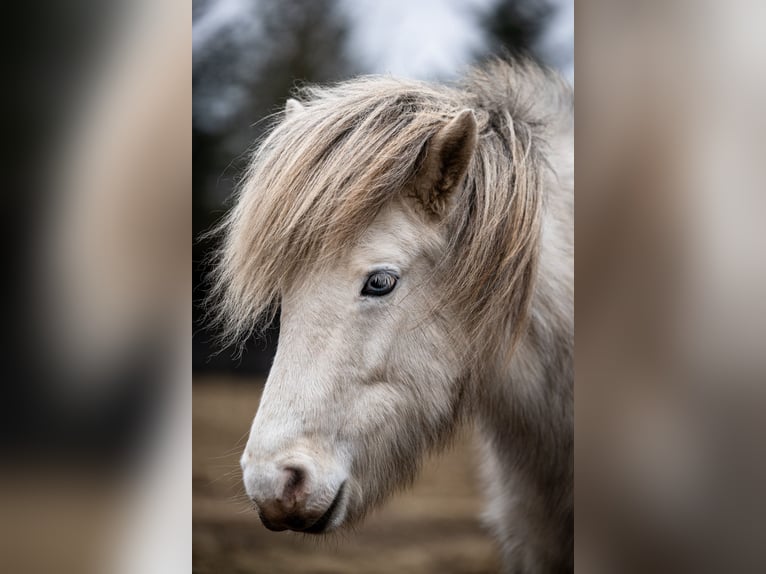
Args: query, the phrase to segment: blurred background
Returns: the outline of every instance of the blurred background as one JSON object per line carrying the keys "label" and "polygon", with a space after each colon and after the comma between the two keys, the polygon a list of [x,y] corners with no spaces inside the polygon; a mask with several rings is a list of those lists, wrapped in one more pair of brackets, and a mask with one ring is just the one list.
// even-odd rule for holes
{"label": "blurred background", "polygon": [[582,572],[766,572],[766,448],[766,298],[766,229],[762,223],[766,207],[766,76],[762,72],[766,58],[766,4],[752,0],[636,2],[585,0],[577,3],[578,98],[576,108],[576,348],[575,421],[576,569]]}
{"label": "blurred background", "polygon": [[189,275],[191,200],[191,7],[183,0],[71,0],[4,5],[8,44],[3,91],[3,183],[0,193],[2,278],[0,340],[0,572],[58,572],[67,574],[189,571],[191,560],[188,541],[166,534],[187,531],[191,521],[190,336],[191,279]]}
{"label": "blurred background", "polygon": [[[196,239],[225,213],[256,142],[270,126],[269,116],[281,110],[293,90],[304,84],[333,82],[364,74],[386,74],[423,80],[452,81],[469,67],[494,54],[523,53],[557,69],[573,80],[573,2],[564,0],[385,0],[194,0],[193,37],[193,226]],[[489,534],[481,529],[479,517],[483,507],[473,468],[476,464],[469,435],[461,438],[455,448],[431,461],[414,489],[396,497],[355,531],[328,542],[292,533],[272,533],[262,527],[243,490],[238,463],[279,336],[275,328],[247,342],[241,356],[236,350],[215,348],[215,333],[208,330],[202,320],[208,258],[215,242],[198,239],[194,245],[194,296],[195,300],[193,429],[194,435],[193,494],[194,498],[193,561],[196,572],[320,572],[329,573],[425,572],[444,573],[496,571],[496,557]]]}

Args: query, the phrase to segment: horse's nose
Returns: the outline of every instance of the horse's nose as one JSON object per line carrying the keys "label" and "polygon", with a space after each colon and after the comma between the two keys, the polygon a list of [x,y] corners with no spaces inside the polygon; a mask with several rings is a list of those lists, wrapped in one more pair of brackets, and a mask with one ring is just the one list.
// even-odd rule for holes
{"label": "horse's nose", "polygon": [[270,480],[263,481],[251,493],[251,497],[256,506],[260,518],[265,527],[273,531],[292,530],[313,533],[325,532],[337,513],[344,488],[333,489],[328,493],[328,485],[319,485],[307,468],[296,464],[289,465],[276,468],[276,475]]}
{"label": "horse's nose", "polygon": [[272,530],[278,531],[288,529],[299,530],[311,525],[309,524],[310,516],[306,517],[306,502],[309,494],[307,480],[307,472],[304,467],[294,466],[282,467],[277,470],[276,488],[271,492],[259,492],[252,497],[264,526]]}
{"label": "horse's nose", "polygon": [[337,522],[341,520],[345,509],[345,481],[335,473],[328,474],[321,472],[313,465],[293,461],[289,464],[277,465],[254,465],[245,471],[245,482],[248,493],[255,504],[263,525],[270,530],[279,531],[287,529],[310,533],[322,533],[337,526]]}

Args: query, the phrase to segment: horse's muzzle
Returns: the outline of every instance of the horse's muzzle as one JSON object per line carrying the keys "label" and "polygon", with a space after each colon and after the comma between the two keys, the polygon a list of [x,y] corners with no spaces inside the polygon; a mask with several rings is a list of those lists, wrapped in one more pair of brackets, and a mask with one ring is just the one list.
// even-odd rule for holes
{"label": "horse's muzzle", "polygon": [[307,468],[294,464],[275,469],[275,475],[264,477],[263,468],[259,473],[261,480],[246,481],[247,490],[255,505],[262,523],[267,529],[275,531],[290,530],[315,534],[323,533],[330,529],[345,501],[346,491],[344,480],[331,496],[327,496],[327,485],[320,486]]}

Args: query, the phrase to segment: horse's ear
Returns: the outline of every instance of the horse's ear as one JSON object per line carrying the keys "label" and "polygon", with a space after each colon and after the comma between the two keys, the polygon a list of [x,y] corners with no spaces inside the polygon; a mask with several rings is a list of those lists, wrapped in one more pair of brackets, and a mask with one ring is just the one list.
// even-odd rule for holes
{"label": "horse's ear", "polygon": [[415,195],[428,212],[434,215],[443,215],[450,195],[463,181],[476,148],[478,128],[474,112],[466,108],[439,130],[426,145],[422,162],[415,178]]}
{"label": "horse's ear", "polygon": [[286,102],[285,109],[285,117],[290,117],[299,113],[303,111],[304,109],[303,105],[297,100],[293,98],[289,98]]}

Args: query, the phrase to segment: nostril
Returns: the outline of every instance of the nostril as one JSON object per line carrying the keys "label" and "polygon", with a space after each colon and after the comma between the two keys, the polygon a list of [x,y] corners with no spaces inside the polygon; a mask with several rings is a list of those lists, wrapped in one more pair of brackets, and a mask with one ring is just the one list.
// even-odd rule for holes
{"label": "nostril", "polygon": [[306,480],[306,472],[302,467],[290,466],[282,469],[285,478],[284,479],[282,493],[280,498],[286,501],[295,501],[300,498],[301,492],[303,491]]}
{"label": "nostril", "polygon": [[300,485],[303,481],[305,473],[303,469],[295,467],[286,467],[284,471],[288,474],[288,479],[286,483],[286,487],[294,488]]}

